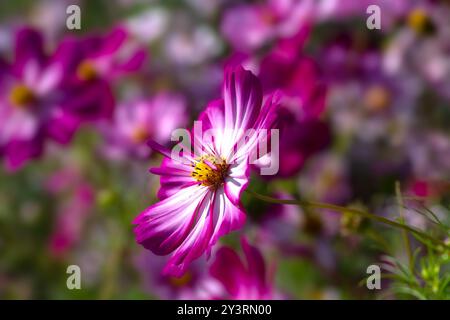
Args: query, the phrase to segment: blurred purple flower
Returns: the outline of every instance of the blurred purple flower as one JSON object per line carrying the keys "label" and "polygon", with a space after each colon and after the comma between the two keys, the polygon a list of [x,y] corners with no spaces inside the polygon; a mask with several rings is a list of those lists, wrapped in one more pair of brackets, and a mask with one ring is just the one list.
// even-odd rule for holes
{"label": "blurred purple flower", "polygon": [[300,193],[309,199],[313,199],[320,202],[339,204],[344,204],[351,199],[352,192],[351,192],[348,169],[343,159],[336,155],[330,152],[326,152],[315,156],[311,162],[305,167],[298,180],[299,188]]}
{"label": "blurred purple flower", "polygon": [[450,180],[450,138],[445,132],[441,132],[437,130],[430,130],[427,132],[417,132],[408,136],[406,142],[407,152],[412,165],[412,170],[415,178],[428,181],[446,181]]}
{"label": "blurred purple flower", "polygon": [[61,144],[68,144],[81,123],[112,116],[114,101],[109,81],[124,73],[137,70],[141,66],[145,53],[139,49],[127,59],[120,58],[119,51],[126,38],[126,33],[120,28],[114,30],[107,37],[92,37],[77,39],[70,37],[63,39],[52,55],[46,55],[42,36],[38,31],[28,28],[22,28],[16,32],[14,60],[10,63],[0,59],[0,153],[5,159],[6,167],[11,170],[18,169],[28,160],[39,156],[43,151],[45,139],[49,138]]}
{"label": "blurred purple flower", "polygon": [[235,50],[245,52],[251,52],[270,41],[279,38],[283,38],[290,37],[296,33],[304,26],[309,25],[314,15],[315,9],[314,1],[308,0],[303,1],[289,0],[269,0],[261,4],[244,4],[233,7],[227,10],[224,15],[222,20],[221,29],[224,36],[231,44]]}
{"label": "blurred purple flower", "polygon": [[242,250],[244,254],[244,259],[241,259],[237,253],[231,248],[227,247],[223,247],[218,250],[209,271],[211,275],[223,285],[226,291],[226,295],[221,297],[215,297],[222,299],[245,300],[257,300],[280,299],[281,295],[274,289],[273,284],[274,268],[267,268],[263,257],[260,251],[255,247],[250,245],[244,237],[241,241]]}
{"label": "blurred purple flower", "polygon": [[328,108],[335,131],[341,133],[345,136],[354,136],[365,142],[373,142],[383,138],[387,133],[391,134],[390,142],[397,145],[403,140],[410,127],[420,92],[420,83],[416,76],[402,73],[390,74],[383,66],[383,53],[381,49],[373,47],[369,44],[358,47],[358,40],[348,35],[343,36],[325,46],[319,56],[319,61],[328,72],[325,80],[328,87]]}
{"label": "blurred purple flower", "polygon": [[65,112],[71,97],[61,88],[65,77],[64,67],[57,55],[47,56],[44,52],[44,46],[41,34],[33,29],[24,28],[17,31],[14,45],[15,52],[12,64],[0,60],[0,150],[5,159],[7,168],[11,170],[17,169],[29,159],[40,155],[44,145],[44,141],[47,137],[64,144],[68,142],[79,124],[79,119],[72,114]]}
{"label": "blurred purple flower", "polygon": [[186,66],[199,65],[208,61],[217,56],[222,50],[223,44],[213,29],[206,25],[194,26],[196,27],[188,26],[180,30],[174,29],[168,36],[165,43],[165,52],[170,61],[177,65]]}

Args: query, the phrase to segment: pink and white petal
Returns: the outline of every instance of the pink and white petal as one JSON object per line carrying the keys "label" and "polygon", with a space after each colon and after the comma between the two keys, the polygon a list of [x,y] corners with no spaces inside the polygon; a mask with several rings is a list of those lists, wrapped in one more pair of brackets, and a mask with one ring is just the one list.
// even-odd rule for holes
{"label": "pink and white petal", "polygon": [[[279,103],[279,97],[278,92],[268,98],[263,106],[259,115],[253,126],[253,131],[243,136],[236,142],[238,147],[230,156],[229,162],[235,163],[238,162],[247,161],[247,159],[252,153],[257,151],[259,144],[266,144],[268,151],[268,147],[271,135],[271,129],[274,129],[278,117]],[[259,149],[258,154],[257,153],[258,158],[264,156]]]}
{"label": "pink and white petal", "polygon": [[239,162],[241,163],[231,164],[229,170],[229,174],[225,181],[224,187],[224,191],[230,201],[236,206],[240,204],[240,198],[241,194],[246,188],[249,182],[250,166],[244,161]]}
{"label": "pink and white petal", "polygon": [[199,115],[199,119],[202,123],[202,127],[204,131],[214,128],[219,129],[225,129],[224,108],[224,103],[223,99],[219,99],[209,103],[203,112]]}
{"label": "pink and white petal", "polygon": [[[171,93],[161,93],[154,98],[151,105],[151,109],[146,118],[147,118],[148,125],[154,128],[153,132],[154,139],[159,142],[167,141],[170,139],[172,132],[176,129],[183,128],[186,124],[188,120],[188,115],[186,111],[186,102],[183,96]],[[153,116],[156,114],[160,115],[157,117]]]}
{"label": "pink and white petal", "polygon": [[226,77],[223,89],[224,103],[224,111],[225,127],[227,139],[223,139],[219,152],[228,159],[228,155],[233,152],[234,145],[236,144],[245,132],[246,129],[252,128],[259,115],[262,102],[262,90],[258,78],[250,72],[245,70],[241,67],[226,71]]}
{"label": "pink and white petal", "polygon": [[202,127],[202,141],[195,134],[194,136],[195,142],[201,144],[204,148],[206,152],[210,152],[210,154],[216,154],[217,156],[221,156],[221,147],[223,144],[223,140],[227,138],[226,134],[224,112],[224,102],[223,99],[212,101],[200,115],[198,121]]}
{"label": "pink and white petal", "polygon": [[240,204],[241,203],[234,204],[229,198],[226,194],[223,187],[216,190],[215,195],[213,211],[214,215],[215,225],[214,231],[210,241],[210,246],[214,245],[220,237],[243,227],[246,220],[246,216]]}
{"label": "pink and white petal", "polygon": [[214,204],[213,204],[215,197],[214,193],[208,192],[201,202],[197,212],[198,217],[193,227],[181,245],[180,244],[169,260],[162,273],[178,277],[183,275],[191,262],[200,257],[204,252],[210,248],[210,240],[214,229],[213,212]]}
{"label": "pink and white petal", "polygon": [[193,231],[193,228],[197,226],[198,216],[204,214],[205,207],[204,203],[209,201],[209,189],[206,187],[196,185],[186,188],[177,193],[149,207],[136,218],[132,223],[137,225],[134,230],[136,237],[136,241],[141,244],[146,248],[159,255],[166,255],[177,249]]}
{"label": "pink and white petal", "polygon": [[38,61],[36,60],[31,60],[31,59],[24,65],[23,70],[23,81],[25,85],[36,90],[40,83],[40,79],[39,78],[41,71],[41,66],[40,66]]}
{"label": "pink and white petal", "polygon": [[15,38],[15,51],[14,70],[18,75],[23,76],[24,71],[27,64],[31,61],[35,61],[38,66],[42,66],[44,59],[44,54],[43,41],[42,34],[35,30],[30,28],[25,27],[17,31]]}
{"label": "pink and white petal", "polygon": [[61,81],[63,77],[63,69],[61,65],[57,64],[54,64],[49,66],[43,70],[40,76],[39,82],[35,84],[36,88],[35,90],[38,95],[43,95],[47,94],[55,88]]}
{"label": "pink and white petal", "polygon": [[158,198],[162,200],[184,188],[199,183],[191,176],[192,170],[192,166],[180,162],[174,161],[170,158],[165,157],[162,162],[161,166],[157,168],[151,168],[150,172],[161,176],[160,181],[161,186],[158,192]]}

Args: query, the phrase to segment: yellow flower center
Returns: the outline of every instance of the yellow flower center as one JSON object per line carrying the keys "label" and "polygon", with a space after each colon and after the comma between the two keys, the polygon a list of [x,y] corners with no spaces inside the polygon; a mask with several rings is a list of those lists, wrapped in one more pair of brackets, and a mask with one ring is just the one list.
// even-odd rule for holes
{"label": "yellow flower center", "polygon": [[35,101],[35,97],[34,94],[31,89],[24,85],[20,84],[15,86],[11,90],[9,98],[11,103],[15,106],[21,108],[23,108],[29,105]]}
{"label": "yellow flower center", "polygon": [[410,12],[407,18],[407,25],[414,30],[419,33],[425,32],[428,27],[429,27],[430,23],[430,21],[426,13],[423,9],[417,8]]}
{"label": "yellow flower center", "polygon": [[381,85],[376,85],[369,88],[368,89],[365,94],[365,99],[364,99],[367,109],[372,112],[378,112],[383,110],[388,107],[391,101],[391,96],[389,91]]}
{"label": "yellow flower center", "polygon": [[191,175],[204,186],[212,187],[215,189],[223,184],[228,173],[229,166],[224,160],[211,156],[207,156],[199,159],[199,160],[195,165]]}
{"label": "yellow flower center", "polygon": [[94,79],[97,75],[97,72],[95,68],[91,62],[87,61],[84,61],[80,63],[77,69],[77,75],[80,79],[85,80],[90,80]]}
{"label": "yellow flower center", "polygon": [[178,287],[182,287],[186,285],[191,282],[192,278],[192,274],[188,271],[182,276],[178,278],[176,277],[171,277],[170,276],[169,281],[173,286]]}

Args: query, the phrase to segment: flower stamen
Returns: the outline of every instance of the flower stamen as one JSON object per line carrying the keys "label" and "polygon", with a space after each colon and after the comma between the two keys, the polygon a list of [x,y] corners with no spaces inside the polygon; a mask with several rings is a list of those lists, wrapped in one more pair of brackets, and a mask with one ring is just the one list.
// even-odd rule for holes
{"label": "flower stamen", "polygon": [[208,156],[204,157],[201,157],[194,166],[194,168],[191,174],[195,179],[205,186],[212,187],[215,189],[224,184],[226,177],[228,173],[229,165],[222,159],[218,159],[212,156]]}
{"label": "flower stamen", "polygon": [[10,101],[14,106],[22,108],[27,106],[34,102],[35,100],[35,96],[31,89],[26,86],[22,84],[21,84],[14,86],[11,91],[9,97]]}
{"label": "flower stamen", "polygon": [[82,61],[84,62],[81,62],[76,71],[79,78],[86,81],[95,79],[97,76],[97,72],[94,66],[91,62],[87,61]]}

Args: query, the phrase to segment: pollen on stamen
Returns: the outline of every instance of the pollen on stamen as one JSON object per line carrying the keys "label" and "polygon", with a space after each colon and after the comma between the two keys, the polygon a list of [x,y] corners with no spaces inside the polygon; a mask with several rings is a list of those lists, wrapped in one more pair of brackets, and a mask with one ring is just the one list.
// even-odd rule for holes
{"label": "pollen on stamen", "polygon": [[205,157],[201,157],[193,166],[194,168],[191,174],[198,182],[205,186],[216,188],[224,184],[228,172],[229,166],[224,160],[211,156],[207,156]]}
{"label": "pollen on stamen", "polygon": [[87,61],[82,61],[84,62],[81,62],[76,71],[77,74],[80,79],[85,80],[90,80],[94,79],[97,75],[97,72],[95,68],[91,62]]}
{"label": "pollen on stamen", "polygon": [[34,93],[31,90],[31,89],[24,85],[21,84],[16,86],[11,90],[10,97],[10,102],[15,106],[21,108],[26,106],[32,103],[35,99]]}

